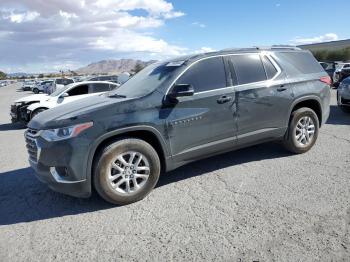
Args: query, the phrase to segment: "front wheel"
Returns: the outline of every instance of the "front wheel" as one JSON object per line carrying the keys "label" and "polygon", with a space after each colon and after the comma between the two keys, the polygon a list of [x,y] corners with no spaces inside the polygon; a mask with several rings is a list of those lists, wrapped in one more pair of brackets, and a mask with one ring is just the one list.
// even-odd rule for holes
{"label": "front wheel", "polygon": [[34,87],[33,91],[36,95],[37,94],[39,93],[39,89],[35,88]]}
{"label": "front wheel", "polygon": [[42,112],[46,110],[47,109],[41,108],[36,110],[31,114],[31,118],[29,119],[32,119],[37,115]]}
{"label": "front wheel", "polygon": [[319,131],[319,120],[316,114],[312,109],[308,108],[300,108],[292,113],[291,118],[287,132],[285,136],[284,143],[285,148],[291,152],[299,154],[304,153],[311,149],[315,143],[317,139]]}
{"label": "front wheel", "polygon": [[161,171],[159,156],[152,146],[146,142],[142,140],[134,138],[126,138],[117,141],[109,145],[103,150],[95,164],[93,181],[95,189],[102,198],[111,203],[121,205],[129,204],[140,200],[149,194],[157,183]]}

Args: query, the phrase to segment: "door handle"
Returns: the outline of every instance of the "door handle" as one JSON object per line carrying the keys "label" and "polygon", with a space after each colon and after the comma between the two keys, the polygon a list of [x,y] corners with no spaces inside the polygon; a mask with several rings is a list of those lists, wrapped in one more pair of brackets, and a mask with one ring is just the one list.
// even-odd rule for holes
{"label": "door handle", "polygon": [[232,100],[232,97],[231,96],[227,96],[225,95],[221,97],[216,101],[220,104],[226,103]]}
{"label": "door handle", "polygon": [[277,89],[277,91],[281,92],[287,90],[287,89],[284,85],[280,85]]}

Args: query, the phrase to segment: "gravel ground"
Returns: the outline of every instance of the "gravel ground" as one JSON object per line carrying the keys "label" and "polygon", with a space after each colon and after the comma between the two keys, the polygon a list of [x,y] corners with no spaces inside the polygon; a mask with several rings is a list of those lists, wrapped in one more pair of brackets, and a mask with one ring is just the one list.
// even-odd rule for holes
{"label": "gravel ground", "polygon": [[132,205],[116,207],[106,203],[97,196],[87,199],[77,199],[53,192],[35,178],[28,164],[23,135],[24,129],[10,124],[9,107],[13,100],[30,93],[17,90],[17,84],[0,88],[0,261],[115,261],[119,260],[134,261],[205,260],[228,261],[350,261],[350,117],[336,107],[334,90],[329,121],[321,130],[317,143],[311,151],[302,155],[289,155],[279,144],[265,144],[225,154],[194,163],[162,176],[156,189],[145,199]]}

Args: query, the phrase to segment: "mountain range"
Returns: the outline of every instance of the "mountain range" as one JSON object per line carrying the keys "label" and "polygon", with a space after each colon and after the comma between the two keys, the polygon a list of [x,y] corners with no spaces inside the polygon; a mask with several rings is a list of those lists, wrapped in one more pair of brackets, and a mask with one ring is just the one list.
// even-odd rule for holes
{"label": "mountain range", "polygon": [[136,66],[139,65],[143,68],[144,67],[150,64],[155,62],[155,60],[147,61],[138,60],[132,59],[122,59],[118,60],[104,60],[97,62],[92,63],[84,67],[74,70],[79,74],[103,74],[107,73],[112,74],[119,74],[125,72],[129,72],[134,71]]}

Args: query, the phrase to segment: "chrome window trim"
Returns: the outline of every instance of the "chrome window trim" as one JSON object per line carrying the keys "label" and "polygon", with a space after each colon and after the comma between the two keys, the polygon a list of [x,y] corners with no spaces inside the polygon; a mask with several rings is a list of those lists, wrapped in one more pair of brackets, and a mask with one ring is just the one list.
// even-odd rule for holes
{"label": "chrome window trim", "polygon": [[[198,92],[195,92],[194,95],[199,94],[207,93],[219,90],[222,90],[232,88],[243,87],[248,86],[254,84],[267,83],[274,80],[282,73],[282,69],[280,67],[274,59],[271,52],[265,51],[261,51],[259,52],[242,53],[236,54],[230,54],[216,55],[205,57],[202,58],[195,61],[186,67],[172,82],[168,88],[165,94],[165,96],[167,96],[170,90],[179,78],[186,72],[194,65],[199,62],[210,58],[221,57],[223,57],[235,55],[247,55],[258,54],[262,59],[262,56],[266,56],[271,62],[275,67],[277,70],[277,72],[273,78],[261,81],[238,85],[230,86],[227,87],[210,90]],[[262,65],[264,68],[263,64]],[[264,70],[265,72],[265,67]]]}

